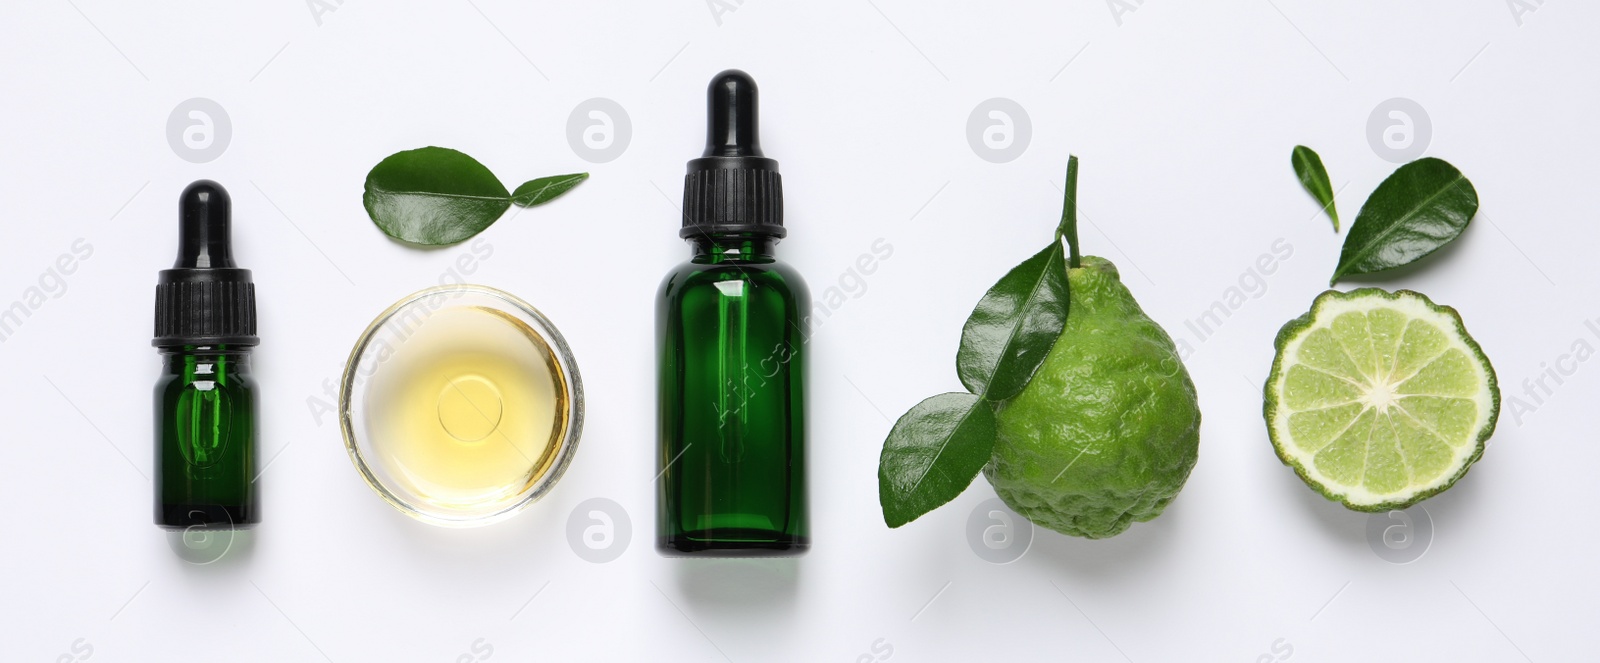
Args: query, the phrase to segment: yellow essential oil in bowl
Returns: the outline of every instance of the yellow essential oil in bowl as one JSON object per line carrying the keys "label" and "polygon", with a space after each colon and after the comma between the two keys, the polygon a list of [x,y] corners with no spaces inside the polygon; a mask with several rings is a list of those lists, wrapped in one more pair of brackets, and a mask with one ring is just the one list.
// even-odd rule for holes
{"label": "yellow essential oil in bowl", "polygon": [[510,516],[549,490],[569,462],[581,425],[582,393],[574,362],[560,335],[536,309],[505,293],[480,286],[453,286],[422,291],[403,300],[375,320],[353,352],[341,391],[341,418],[352,459],[374,490],[400,510],[430,523],[454,526],[480,525]]}

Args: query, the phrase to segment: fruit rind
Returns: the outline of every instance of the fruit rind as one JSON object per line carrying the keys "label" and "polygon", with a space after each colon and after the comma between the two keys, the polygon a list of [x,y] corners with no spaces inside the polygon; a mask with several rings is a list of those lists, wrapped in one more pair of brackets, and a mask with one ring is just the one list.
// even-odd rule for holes
{"label": "fruit rind", "polygon": [[1037,525],[1071,536],[1098,539],[1118,535],[1133,524],[1156,519],[1183,487],[1197,460],[1201,416],[1194,386],[1170,336],[1145,314],[1120,280],[1113,264],[1101,258],[1083,255],[1080,267],[1069,270],[1071,306],[1062,335],[1028,386],[1018,396],[998,405],[995,452],[984,473],[1005,504]]}
{"label": "fruit rind", "polygon": [[[1307,485],[1330,501],[1335,501],[1352,510],[1364,512],[1382,512],[1405,509],[1447,490],[1460,480],[1481,457],[1497,423],[1500,407],[1500,396],[1496,374],[1491,363],[1476,341],[1468,334],[1459,312],[1448,306],[1438,305],[1421,293],[1402,289],[1391,293],[1378,288],[1368,287],[1345,292],[1329,289],[1318,296],[1307,313],[1289,321],[1279,331],[1274,342],[1276,355],[1263,391],[1264,399],[1263,413],[1274,451],[1281,462],[1292,468]],[[1419,300],[1424,307],[1447,318],[1456,338],[1470,350],[1469,354],[1483,369],[1491,404],[1487,418],[1473,440],[1474,448],[1454,473],[1438,485],[1395,499],[1372,503],[1354,501],[1345,493],[1318,481],[1305,466],[1285,450],[1286,440],[1281,440],[1276,418],[1280,403],[1276,388],[1283,377],[1286,345],[1311,329],[1331,303],[1353,302],[1374,297],[1393,302],[1409,299]]]}

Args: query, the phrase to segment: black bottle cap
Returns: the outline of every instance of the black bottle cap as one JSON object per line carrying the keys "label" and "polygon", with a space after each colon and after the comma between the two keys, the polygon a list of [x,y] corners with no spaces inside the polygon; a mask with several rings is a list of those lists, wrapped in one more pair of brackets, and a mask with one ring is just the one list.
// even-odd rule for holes
{"label": "black bottle cap", "polygon": [[153,345],[160,348],[216,345],[257,346],[255,296],[250,270],[235,267],[231,252],[231,199],[221,184],[207,180],[199,180],[188,186],[180,196],[180,228],[178,257],[173,268],[161,271],[156,291],[155,334]]}
{"label": "black bottle cap", "polygon": [[742,70],[729,69],[712,78],[708,91],[707,144],[702,157],[689,161],[685,180],[682,237],[715,234],[752,234],[781,238],[787,234],[783,225],[782,184],[777,162],[764,156],[759,144],[758,125],[758,92],[754,80]]}

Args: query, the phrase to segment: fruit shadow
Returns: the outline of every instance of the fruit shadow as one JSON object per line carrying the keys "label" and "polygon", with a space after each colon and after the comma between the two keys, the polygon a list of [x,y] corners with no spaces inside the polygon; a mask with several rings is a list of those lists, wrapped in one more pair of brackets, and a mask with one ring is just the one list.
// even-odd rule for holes
{"label": "fruit shadow", "polygon": [[[1293,500],[1321,526],[1317,528],[1325,535],[1325,540],[1342,549],[1345,554],[1354,559],[1363,559],[1375,552],[1381,543],[1373,539],[1375,533],[1398,521],[1390,521],[1386,512],[1369,513],[1351,510],[1304,487],[1295,476],[1294,485],[1284,488],[1297,495]],[[1487,482],[1487,478],[1480,476],[1478,481],[1473,481],[1471,471],[1448,490],[1405,510],[1416,520],[1418,509],[1426,513],[1422,516],[1429,524],[1426,545],[1431,547],[1440,537],[1441,525],[1458,520],[1455,515],[1479,510],[1485,492],[1476,485]],[[1375,519],[1382,519],[1382,524],[1375,529],[1369,524]]]}
{"label": "fruit shadow", "polygon": [[1494,485],[1502,482],[1503,477],[1501,465],[1492,461],[1485,465],[1483,459],[1506,453],[1509,449],[1501,449],[1497,455],[1495,448],[1495,440],[1491,436],[1482,458],[1469,467],[1467,472],[1445,491],[1427,499],[1417,505],[1427,511],[1432,524],[1434,540],[1438,540],[1440,529],[1454,523],[1473,519],[1468,514],[1483,511],[1495,490]]}
{"label": "fruit shadow", "polygon": [[1178,546],[1174,544],[1180,526],[1188,519],[1190,510],[1182,499],[1172,501],[1160,516],[1149,522],[1135,523],[1126,531],[1108,539],[1088,539],[1066,535],[1035,525],[1028,555],[1048,559],[1050,565],[1085,580],[1104,581],[1119,577],[1147,572],[1153,561],[1160,557],[1181,554]]}
{"label": "fruit shadow", "polygon": [[685,602],[691,614],[703,615],[722,623],[736,622],[758,624],[791,623],[788,619],[794,616],[798,589],[804,557],[792,558],[671,559],[676,593]]}
{"label": "fruit shadow", "polygon": [[1366,524],[1372,514],[1351,510],[1311,489],[1292,471],[1278,472],[1278,490],[1294,496],[1290,499],[1298,505],[1298,510],[1308,513],[1318,525],[1317,530],[1335,545],[1345,548],[1354,553],[1361,553],[1368,550]]}
{"label": "fruit shadow", "polygon": [[[1311,489],[1293,472],[1275,472],[1278,476],[1271,487],[1274,495],[1299,505],[1293,510],[1307,514],[1319,525],[1314,529],[1323,535],[1321,543],[1338,547],[1353,557],[1363,558],[1382,543],[1372,540],[1374,533],[1391,524],[1387,512],[1366,512],[1351,510]],[[1431,524],[1431,542],[1437,539],[1441,524],[1456,521],[1455,515],[1480,511],[1490,489],[1479,486],[1493,482],[1496,468],[1476,464],[1449,489],[1425,500],[1405,511],[1422,509]],[[1384,523],[1375,530],[1371,526],[1373,519],[1381,519]],[[1484,455],[1493,454],[1493,439]]]}

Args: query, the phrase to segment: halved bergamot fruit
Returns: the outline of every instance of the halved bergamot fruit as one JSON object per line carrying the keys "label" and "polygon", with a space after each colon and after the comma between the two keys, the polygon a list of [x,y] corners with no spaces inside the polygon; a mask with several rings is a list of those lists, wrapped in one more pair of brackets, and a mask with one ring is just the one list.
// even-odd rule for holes
{"label": "halved bergamot fruit", "polygon": [[1317,297],[1308,313],[1284,325],[1275,341],[1277,355],[1265,388],[1265,418],[1276,453],[1313,489],[1353,510],[1374,512],[1405,508],[1451,487],[1480,457],[1498,419],[1499,395],[1494,369],[1476,342],[1468,335],[1458,313],[1415,292],[1363,288],[1346,293],[1330,290]]}

